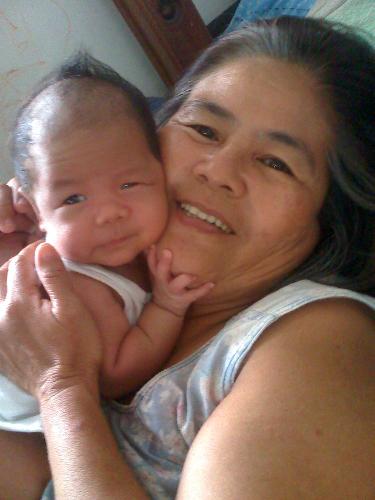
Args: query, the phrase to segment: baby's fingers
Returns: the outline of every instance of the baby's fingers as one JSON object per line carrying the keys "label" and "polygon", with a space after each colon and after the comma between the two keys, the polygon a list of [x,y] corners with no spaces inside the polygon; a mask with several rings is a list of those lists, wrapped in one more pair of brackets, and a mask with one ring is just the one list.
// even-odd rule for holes
{"label": "baby's fingers", "polygon": [[214,283],[210,282],[208,282],[196,288],[190,290],[186,292],[184,296],[187,301],[191,303],[203,297],[209,293],[214,287]]}
{"label": "baby's fingers", "polygon": [[171,274],[172,256],[172,252],[167,249],[163,249],[160,257],[156,264],[154,273],[156,277],[164,282],[169,282]]}
{"label": "baby's fingers", "polygon": [[168,286],[171,292],[174,293],[184,292],[187,287],[193,284],[196,279],[196,277],[197,276],[185,273],[184,274],[180,274],[172,280],[169,282]]}

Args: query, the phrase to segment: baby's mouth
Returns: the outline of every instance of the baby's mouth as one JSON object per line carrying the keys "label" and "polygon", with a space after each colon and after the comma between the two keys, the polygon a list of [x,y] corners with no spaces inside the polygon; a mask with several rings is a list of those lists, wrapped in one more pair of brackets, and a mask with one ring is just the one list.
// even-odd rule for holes
{"label": "baby's mouth", "polygon": [[205,213],[205,212],[193,205],[183,202],[177,204],[179,207],[188,217],[197,218],[206,222],[211,225],[215,226],[226,234],[234,234],[234,231],[226,224],[214,215]]}

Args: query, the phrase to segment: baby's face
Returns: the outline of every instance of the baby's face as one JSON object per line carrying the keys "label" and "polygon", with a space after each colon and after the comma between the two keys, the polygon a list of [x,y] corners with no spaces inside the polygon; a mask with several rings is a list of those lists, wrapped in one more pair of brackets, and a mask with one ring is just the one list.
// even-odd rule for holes
{"label": "baby's face", "polygon": [[38,172],[31,194],[38,213],[41,229],[46,231],[47,239],[59,252],[62,256],[79,262],[115,266],[130,262],[141,252],[159,239],[167,222],[167,201],[163,171],[160,163],[153,155],[140,127],[135,120],[124,117],[105,127],[94,127],[87,130],[77,129],[58,139],[33,147],[32,154],[38,166]]}

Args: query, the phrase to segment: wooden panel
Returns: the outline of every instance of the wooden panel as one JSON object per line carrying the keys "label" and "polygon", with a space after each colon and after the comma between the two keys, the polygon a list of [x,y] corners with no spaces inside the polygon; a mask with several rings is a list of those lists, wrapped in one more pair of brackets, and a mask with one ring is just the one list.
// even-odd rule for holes
{"label": "wooden panel", "polygon": [[201,51],[211,43],[211,37],[192,0],[113,0],[118,9],[144,49],[150,60],[167,86],[174,84],[186,67],[190,65]]}

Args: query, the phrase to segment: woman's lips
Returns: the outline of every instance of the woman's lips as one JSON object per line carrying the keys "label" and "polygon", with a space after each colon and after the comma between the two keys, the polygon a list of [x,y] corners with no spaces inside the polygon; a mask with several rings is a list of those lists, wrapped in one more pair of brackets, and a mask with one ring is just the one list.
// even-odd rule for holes
{"label": "woman's lips", "polygon": [[234,233],[226,221],[224,221],[222,216],[216,212],[206,209],[200,205],[183,201],[183,202],[176,202],[177,210],[177,214],[178,218],[183,224],[194,227],[201,231],[209,233],[230,235]]}

